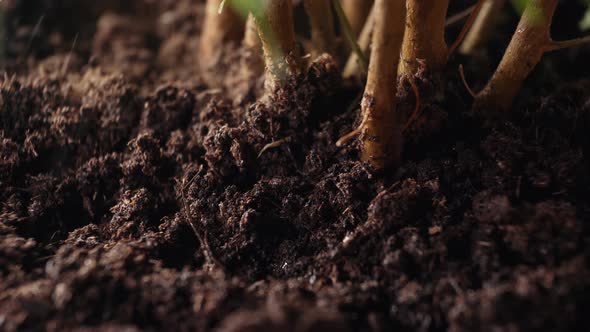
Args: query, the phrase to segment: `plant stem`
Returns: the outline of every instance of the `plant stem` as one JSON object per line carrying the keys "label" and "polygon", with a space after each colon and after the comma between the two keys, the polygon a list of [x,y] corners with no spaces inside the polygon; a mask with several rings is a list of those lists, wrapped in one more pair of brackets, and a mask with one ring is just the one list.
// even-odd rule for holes
{"label": "plant stem", "polygon": [[[363,54],[368,54],[372,34],[374,26],[375,16],[375,7],[373,7],[366,20],[365,25],[358,39],[358,44],[360,49]],[[363,73],[366,73],[368,68],[362,66],[362,63],[357,53],[353,52],[348,59],[343,71],[343,78],[348,79],[359,76]]]}
{"label": "plant stem", "polygon": [[238,15],[229,8],[226,8],[219,14],[219,6],[223,0],[207,0],[205,17],[202,29],[200,44],[200,64],[203,69],[208,69],[213,66],[218,62],[221,50],[226,43],[234,41],[239,42],[243,35],[243,30],[244,26],[243,21]]}
{"label": "plant stem", "polygon": [[442,70],[447,61],[448,53],[448,49],[445,39],[445,35],[446,16],[448,8],[449,0],[407,0],[407,15],[406,30],[402,50],[402,59],[400,65],[400,76],[408,77],[417,75],[415,74],[424,69],[427,72],[436,72]]}
{"label": "plant stem", "polygon": [[453,16],[447,17],[447,18],[445,23],[446,27],[452,26],[452,25],[456,24],[462,20],[469,17],[477,7],[477,4],[469,7],[459,12],[452,15]]}
{"label": "plant stem", "polygon": [[547,46],[545,50],[546,52],[555,51],[567,48],[578,46],[582,44],[590,43],[590,36],[586,36],[584,37],[562,41],[551,41],[549,45]]}
{"label": "plant stem", "polygon": [[268,1],[264,1],[260,11],[253,13],[263,48],[266,67],[266,76],[265,87],[267,92],[271,92],[278,88],[290,77],[297,75],[301,70],[300,65],[301,59],[295,37],[293,17],[293,8],[291,0],[272,0]]}
{"label": "plant stem", "polygon": [[486,44],[492,34],[498,20],[499,15],[505,3],[505,0],[486,0],[483,5],[472,27],[465,38],[459,49],[459,53],[466,55],[473,55],[476,50],[480,49]]}
{"label": "plant stem", "polygon": [[496,71],[486,86],[476,97],[474,103],[475,109],[493,112],[506,111],[510,108],[517,94],[528,76],[541,59],[548,46],[551,44],[550,33],[552,18],[557,6],[558,0],[530,0],[525,9],[515,33]]}
{"label": "plant stem", "polygon": [[256,25],[255,19],[253,15],[249,13],[246,23],[245,29],[244,38],[242,42],[242,46],[253,49],[261,48],[262,47],[257,26]]}
{"label": "plant stem", "polygon": [[244,56],[245,64],[241,67],[242,74],[247,81],[253,78],[259,77],[263,74],[265,66],[264,65],[264,60],[262,52],[262,45],[259,34],[253,14],[249,14],[246,24],[244,38],[242,42],[242,46],[244,50]]}
{"label": "plant stem", "polygon": [[366,20],[372,7],[373,1],[371,0],[341,0],[343,11],[348,20],[350,24],[352,34],[356,40],[365,25]]}
{"label": "plant stem", "polygon": [[336,47],[336,36],[334,28],[334,20],[332,11],[331,0],[304,0],[304,5],[310,21],[311,29],[311,39],[313,47],[312,52],[312,57],[315,58],[324,53],[334,54]]}
{"label": "plant stem", "polygon": [[370,163],[375,170],[380,171],[399,163],[402,145],[402,130],[401,117],[396,111],[396,100],[397,70],[400,59],[400,52],[404,35],[405,23],[403,19],[391,19],[397,17],[405,17],[405,0],[375,0],[375,24],[372,42],[373,46],[365,91],[362,103],[363,120],[361,137],[362,147],[362,158]]}
{"label": "plant stem", "polygon": [[470,30],[474,22],[479,14],[482,7],[488,0],[478,0],[473,10],[469,16],[467,20],[454,43],[448,48],[447,57],[454,53],[454,52],[462,42],[467,34]]}
{"label": "plant stem", "polygon": [[368,60],[357,43],[356,42],[356,38],[353,32],[349,22],[340,3],[340,0],[333,0],[332,2],[340,23],[341,28],[345,38],[353,51],[357,56],[359,60],[365,68],[368,68]]}

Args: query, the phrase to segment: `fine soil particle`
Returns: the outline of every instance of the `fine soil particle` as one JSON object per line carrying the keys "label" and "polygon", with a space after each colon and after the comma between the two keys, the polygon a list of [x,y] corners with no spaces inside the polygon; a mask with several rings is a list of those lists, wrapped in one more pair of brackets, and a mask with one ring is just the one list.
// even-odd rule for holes
{"label": "fine soil particle", "polygon": [[[5,74],[0,80],[0,330],[101,331],[178,330],[183,331],[362,331],[418,330],[423,331],[524,330],[585,331],[590,325],[590,139],[589,47],[548,57],[538,68],[507,122],[490,130],[469,112],[469,101],[454,69],[447,72],[446,99],[427,106],[408,130],[403,165],[394,173],[375,175],[359,159],[357,142],[337,148],[335,142],[359,124],[356,110],[348,108],[362,88],[340,83],[337,62],[328,55],[314,60],[302,75],[286,83],[284,88],[262,98],[262,79],[237,77],[250,51],[237,49],[222,56],[216,77],[199,74],[197,46],[203,11],[201,1],[130,1],[130,5],[76,3],[65,7],[49,0],[34,9],[24,1],[7,2],[5,25],[18,32],[6,45]],[[463,63],[480,86],[489,73],[473,59],[453,58],[449,69]],[[65,8],[77,10],[76,23],[57,20]],[[483,62],[497,63],[498,55],[491,52]],[[32,13],[23,20],[10,20],[28,10]],[[81,32],[72,48],[73,26]],[[510,36],[502,33],[491,43],[500,43]],[[33,34],[35,48],[22,45]],[[46,15],[40,26],[33,14]]]}

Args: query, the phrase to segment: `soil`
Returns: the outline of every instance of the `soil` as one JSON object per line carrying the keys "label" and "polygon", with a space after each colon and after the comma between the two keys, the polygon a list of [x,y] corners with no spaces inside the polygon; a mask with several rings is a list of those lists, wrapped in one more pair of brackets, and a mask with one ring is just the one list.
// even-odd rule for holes
{"label": "soil", "polygon": [[[516,330],[586,331],[590,326],[590,139],[590,50],[588,46],[548,55],[528,82],[508,120],[490,129],[469,111],[471,101],[456,72],[457,64],[464,63],[468,79],[476,90],[485,83],[516,23],[514,15],[508,13],[487,51],[476,57],[452,56],[445,78],[445,99],[429,105],[407,131],[403,165],[393,173],[374,174],[360,160],[356,141],[337,147],[335,142],[359,124],[354,102],[363,87],[340,81],[337,60],[325,55],[311,63],[308,70],[277,93],[260,100],[262,80],[240,80],[237,74],[247,57],[238,45],[227,45],[213,74],[199,72],[198,39],[203,13],[201,0],[102,2],[48,0],[36,3],[5,0],[5,74],[0,81],[0,330],[79,330],[316,331],[407,330],[430,331]],[[583,11],[570,1],[557,12],[555,38],[576,35],[575,20]],[[470,2],[455,2],[453,10]],[[65,14],[72,13],[72,20],[64,23]]]}

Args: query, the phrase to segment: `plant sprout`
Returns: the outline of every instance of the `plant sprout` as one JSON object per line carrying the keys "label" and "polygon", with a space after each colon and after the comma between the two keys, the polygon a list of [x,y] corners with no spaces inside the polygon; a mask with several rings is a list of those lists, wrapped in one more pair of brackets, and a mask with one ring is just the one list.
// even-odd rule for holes
{"label": "plant sprout", "polygon": [[[304,0],[303,4],[310,21],[311,42],[307,51],[314,58],[326,52],[338,57],[337,33],[334,28],[333,13],[338,17],[341,37],[346,38],[353,50],[343,71],[343,77],[362,79],[359,73],[367,71],[366,83],[361,104],[361,127],[339,140],[338,144],[360,133],[361,157],[377,171],[389,169],[400,163],[403,131],[412,122],[420,107],[419,88],[413,80],[434,78],[435,85],[443,86],[442,74],[453,51],[467,37],[461,47],[462,53],[469,54],[484,44],[491,33],[505,0],[479,0],[470,8],[462,12],[469,16],[456,41],[449,46],[444,38],[449,0]],[[244,71],[251,75],[261,75],[264,67],[266,96],[285,86],[288,81],[304,72],[306,62],[295,35],[292,0],[208,0],[207,5],[207,17],[203,31],[201,55],[211,54],[220,43],[236,39],[239,31],[243,34],[242,44],[247,53],[260,61],[253,61],[253,68]],[[498,68],[484,89],[475,95],[474,108],[493,114],[500,110],[508,110],[524,81],[545,52],[577,45],[590,41],[590,37],[561,42],[551,41],[549,30],[559,0],[512,0],[521,3],[523,11],[519,25]],[[397,92],[405,80],[409,81],[416,96],[416,110],[407,120],[400,110],[408,100],[398,99]],[[234,13],[239,13],[246,19],[246,28]],[[222,8],[226,1],[234,12]],[[468,30],[475,21],[473,29]]]}

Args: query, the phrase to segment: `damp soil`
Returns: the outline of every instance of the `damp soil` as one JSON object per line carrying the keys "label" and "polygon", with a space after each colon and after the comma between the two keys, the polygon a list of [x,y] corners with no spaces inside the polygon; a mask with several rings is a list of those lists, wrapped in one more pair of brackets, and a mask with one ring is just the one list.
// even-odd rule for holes
{"label": "damp soil", "polygon": [[[326,56],[311,62],[309,69],[283,89],[261,100],[261,79],[239,80],[244,53],[236,44],[219,51],[220,62],[211,74],[199,71],[197,47],[203,9],[200,1],[176,1],[87,4],[83,1],[7,2],[4,26],[11,34],[5,45],[5,73],[0,81],[0,330],[101,331],[171,330],[182,331],[431,331],[518,330],[585,331],[590,327],[590,70],[590,48],[584,47],[547,56],[528,82],[508,120],[488,129],[469,110],[471,101],[454,69],[462,62],[475,89],[482,86],[499,57],[516,19],[508,15],[488,51],[477,57],[453,57],[445,75],[445,100],[432,102],[407,131],[404,161],[397,171],[375,175],[360,160],[356,141],[337,147],[335,142],[359,124],[355,101],[362,87],[339,80],[337,60]],[[573,15],[581,12],[572,2],[558,12],[556,36],[575,34]],[[64,12],[73,13],[71,22],[59,19]]]}

